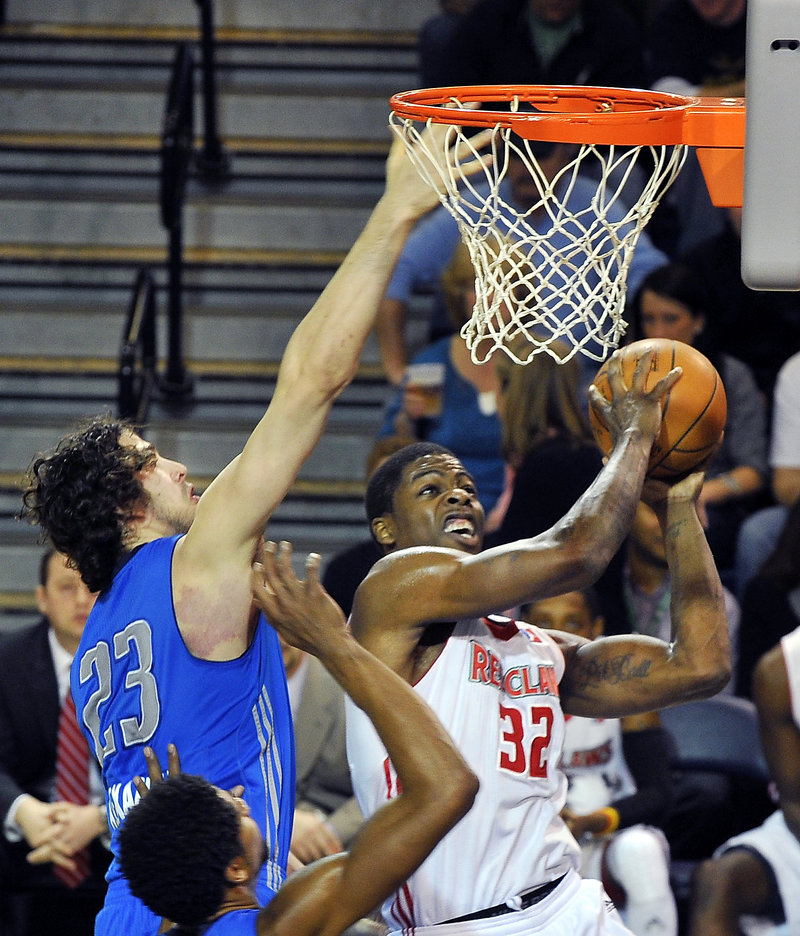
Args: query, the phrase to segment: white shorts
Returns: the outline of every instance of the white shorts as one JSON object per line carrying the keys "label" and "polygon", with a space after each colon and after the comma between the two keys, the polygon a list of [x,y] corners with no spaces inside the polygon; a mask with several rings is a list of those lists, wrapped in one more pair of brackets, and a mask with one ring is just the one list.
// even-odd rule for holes
{"label": "white shorts", "polygon": [[401,930],[404,936],[495,936],[606,936],[631,936],[631,932],[625,927],[619,914],[599,881],[581,879],[577,872],[571,870],[551,894],[526,909],[505,913],[495,917],[451,923],[444,923]]}
{"label": "white shorts", "polygon": [[[714,855],[715,859],[735,846],[746,846],[761,855],[774,872],[789,931],[793,934],[800,934],[800,842],[787,827],[782,811],[778,809],[766,819],[762,825],[733,837],[718,848]],[[746,929],[752,932],[758,931],[753,921],[749,920]]]}

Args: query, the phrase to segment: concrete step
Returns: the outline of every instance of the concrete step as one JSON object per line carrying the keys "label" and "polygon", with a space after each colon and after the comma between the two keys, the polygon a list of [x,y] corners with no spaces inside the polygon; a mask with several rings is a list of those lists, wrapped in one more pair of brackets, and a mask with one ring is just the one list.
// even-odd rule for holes
{"label": "concrete step", "polygon": [[[165,347],[166,235],[158,225],[155,195],[166,86],[176,43],[197,41],[198,4],[69,0],[60,4],[6,0],[8,26],[0,28],[0,202],[5,220],[0,253],[0,627],[32,615],[32,589],[41,548],[33,529],[16,521],[21,479],[35,452],[50,446],[83,415],[116,409],[116,351],[134,275],[142,264],[152,265],[160,299],[159,350]],[[415,85],[415,30],[439,9],[436,0],[402,0],[390,5],[364,0],[303,4],[281,0],[218,0],[215,12],[218,40],[219,128],[234,171],[230,184],[213,192],[191,180],[185,221],[185,351],[196,394],[182,408],[156,395],[146,432],[158,447],[184,461],[201,489],[241,447],[272,393],[278,359],[295,325],[330,279],[383,187],[389,94]],[[328,556],[365,535],[360,482],[387,393],[370,343],[358,378],[336,403],[327,430],[266,532],[294,542],[299,556],[312,548]],[[197,95],[195,128],[202,133],[201,101]]]}
{"label": "concrete step", "polygon": [[[268,129],[269,136],[285,138],[306,138],[311,134],[320,139],[388,140],[388,97],[397,87],[340,88],[329,86],[277,88],[266,86],[260,90],[233,92],[220,88],[218,103],[219,131],[222,137],[234,135],[256,136]],[[165,89],[163,82],[131,88],[124,84],[110,85],[103,81],[62,83],[58,89],[31,81],[9,81],[0,97],[0,125],[8,132],[73,132],[118,134],[159,133],[163,120]],[[202,126],[198,100],[197,127]]]}
{"label": "concrete step", "polygon": [[[158,448],[186,464],[197,486],[201,488],[240,451],[247,437],[267,407],[273,391],[276,369],[274,364],[239,369],[189,362],[188,370],[194,377],[194,394],[181,408],[156,394],[147,421],[146,435]],[[46,450],[87,415],[115,411],[117,388],[114,363],[85,359],[82,367],[15,370],[8,366],[0,376],[0,471],[13,481],[24,473],[36,452]],[[382,410],[389,391],[373,369],[366,367],[336,402],[320,443],[299,474],[301,480],[333,495],[340,493],[339,486],[362,478],[365,462],[380,423]]]}
{"label": "concrete step", "polygon": [[[153,267],[159,274],[167,259],[167,247],[147,247],[116,245],[55,245],[44,243],[0,243],[0,285],[10,288],[34,287],[83,290],[88,286],[128,289],[133,280],[131,273],[144,265]],[[184,252],[184,276],[187,290],[241,291],[251,289],[293,293],[299,290],[322,289],[345,256],[343,251],[269,250],[254,248],[232,248],[218,249],[189,247]]]}
{"label": "concrete step", "polygon": [[[235,30],[221,28],[215,34],[214,59],[218,81],[233,87],[269,77],[275,81],[308,80],[309,76],[329,73],[328,80],[337,81],[336,74],[353,83],[362,84],[369,80],[402,81],[416,73],[417,62],[414,33],[331,30]],[[0,59],[7,77],[46,79],[79,69],[85,79],[94,79],[101,75],[133,83],[169,77],[176,45],[184,43],[196,48],[195,61],[198,66],[202,59],[199,29],[149,27],[145,30],[129,27],[82,24],[63,26],[44,24],[8,25],[0,29]]]}
{"label": "concrete step", "polygon": [[[109,301],[102,294],[92,296],[86,289],[84,301],[77,301],[72,297],[49,296],[38,301],[23,297],[12,301],[0,291],[0,313],[2,324],[0,336],[0,375],[9,366],[1,359],[14,357],[13,366],[17,372],[36,367],[38,359],[60,360],[79,362],[87,357],[113,359],[119,355],[127,305],[127,293]],[[298,293],[278,301],[241,293],[234,300],[197,302],[187,297],[184,306],[184,353],[197,364],[221,361],[260,364],[278,361],[295,326],[317,298],[317,293]],[[168,346],[166,300],[163,291],[157,297],[157,346],[163,354]],[[371,350],[368,358],[375,359]]]}
{"label": "concrete step", "polygon": [[[394,0],[390,3],[361,0],[298,3],[293,0],[219,0],[213,6],[215,24],[219,28],[323,29],[416,32],[424,20],[438,12],[437,0]],[[142,0],[134,4],[118,0],[60,0],[59,4],[45,0],[5,0],[6,14],[9,23],[56,23],[68,25],[78,23],[133,25],[145,29],[155,24],[194,27],[198,24],[198,6],[186,0],[164,3],[157,0]]]}
{"label": "concrete step", "polygon": [[[340,198],[351,189],[363,198],[377,199],[382,191],[389,140],[290,139],[251,137],[227,137],[220,142],[231,164],[231,176],[222,189],[227,194],[265,197],[277,192],[291,193],[313,182],[322,197],[336,193]],[[66,178],[72,188],[89,184],[89,192],[109,185],[109,178],[117,186],[146,188],[159,177],[161,139],[155,134],[116,135],[104,133],[0,132],[0,183],[5,191],[15,192],[35,186],[40,192],[63,191]],[[208,190],[190,174],[188,192]],[[202,153],[204,141],[199,136],[195,142],[195,153]]]}
{"label": "concrete step", "polygon": [[[182,214],[183,242],[186,248],[239,249],[249,246],[265,250],[347,251],[361,231],[375,202],[368,198],[330,196],[321,204],[321,196],[275,193],[264,200],[225,193],[207,194],[195,192],[188,199]],[[36,190],[25,193],[0,193],[0,211],[4,215],[3,239],[8,244],[45,243],[53,247],[92,244],[96,249],[108,245],[117,249],[127,247],[160,247],[165,243],[166,235],[160,219],[157,189],[146,193],[98,191],[95,183],[91,192],[67,192],[43,194]]]}
{"label": "concrete step", "polygon": [[[43,418],[58,418],[58,425],[75,422],[89,414],[113,407],[117,391],[117,365],[114,359],[94,357],[26,357],[0,356],[0,424],[15,427],[41,426]],[[198,360],[189,358],[186,362],[187,370],[194,380],[194,396],[186,406],[177,408],[155,391],[151,414],[151,422],[181,420],[183,424],[199,423],[212,428],[238,426],[247,434],[261,417],[272,395],[279,368],[279,359],[238,363],[230,360]],[[328,420],[330,426],[372,432],[376,420],[390,392],[376,365],[362,361],[354,380],[338,398]]]}

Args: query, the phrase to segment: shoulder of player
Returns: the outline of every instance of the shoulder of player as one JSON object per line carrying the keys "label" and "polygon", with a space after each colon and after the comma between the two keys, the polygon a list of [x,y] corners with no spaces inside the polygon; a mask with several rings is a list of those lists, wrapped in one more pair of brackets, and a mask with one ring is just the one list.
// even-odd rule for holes
{"label": "shoulder of player", "polygon": [[386,599],[396,594],[400,595],[408,585],[409,578],[413,577],[417,586],[427,578],[436,578],[453,569],[460,568],[464,561],[473,557],[456,550],[426,546],[408,548],[387,554],[375,564],[360,585],[356,594],[362,597],[371,596]]}
{"label": "shoulder of player", "polygon": [[371,569],[356,591],[350,623],[357,638],[367,630],[377,627],[384,632],[389,627],[395,631],[418,623],[418,608],[427,606],[429,596],[439,592],[448,573],[460,567],[469,556],[454,550],[432,547],[415,547],[391,553],[380,559]]}

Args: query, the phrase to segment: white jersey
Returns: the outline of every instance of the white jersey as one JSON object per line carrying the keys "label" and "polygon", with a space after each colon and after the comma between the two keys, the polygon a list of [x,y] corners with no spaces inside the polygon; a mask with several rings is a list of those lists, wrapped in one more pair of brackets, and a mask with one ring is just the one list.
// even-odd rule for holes
{"label": "white jersey", "polygon": [[[787,826],[782,811],[778,809],[760,826],[733,837],[723,844],[714,855],[717,856],[732,848],[742,846],[752,849],[761,855],[771,867],[775,875],[785,914],[789,933],[794,934],[800,933],[800,842]],[[780,643],[787,673],[793,718],[800,729],[800,627],[783,637]],[[762,918],[744,917],[741,922],[745,933],[762,933],[764,925]]]}
{"label": "white jersey", "polygon": [[[492,906],[559,877],[579,865],[579,848],[558,814],[565,803],[566,779],[558,766],[564,737],[564,720],[557,687],[564,671],[563,653],[546,631],[502,617],[459,621],[437,660],[415,687],[439,717],[482,784],[473,807],[400,890],[383,905],[384,918],[391,930],[436,924]],[[397,794],[397,779],[383,746],[367,716],[347,700],[347,750],[355,791],[364,816],[372,815],[381,804]]]}
{"label": "white jersey", "polygon": [[615,801],[634,794],[636,790],[636,785],[625,760],[623,752],[621,722],[615,718],[605,719],[574,716],[566,716],[565,742],[560,765],[568,778],[567,806],[577,814],[584,815],[610,805]]}

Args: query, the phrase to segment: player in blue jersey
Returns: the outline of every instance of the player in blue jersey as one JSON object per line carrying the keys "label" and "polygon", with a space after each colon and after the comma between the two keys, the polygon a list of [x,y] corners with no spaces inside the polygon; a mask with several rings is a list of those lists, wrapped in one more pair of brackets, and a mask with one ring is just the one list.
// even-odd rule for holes
{"label": "player in blue jersey", "polygon": [[[134,892],[165,917],[180,924],[173,932],[228,936],[334,936],[367,913],[404,880],[469,809],[477,790],[477,780],[429,708],[406,683],[355,642],[346,626],[343,614],[318,584],[318,557],[310,557],[306,581],[298,582],[287,566],[276,566],[269,551],[264,568],[254,567],[255,596],[287,641],[317,655],[353,701],[367,713],[386,745],[402,785],[402,795],[390,801],[360,830],[349,852],[326,857],[293,875],[266,909],[260,910],[252,882],[264,855],[263,842],[248,810],[236,799],[198,777],[181,774],[177,750],[169,750],[169,775],[163,783],[159,763],[148,749],[149,793],[141,779],[136,783],[144,799],[130,812],[120,836],[120,862]],[[314,609],[310,617],[302,613],[308,600]]]}
{"label": "player in blue jersey", "polygon": [[[53,452],[36,458],[31,467],[22,511],[70,559],[89,588],[100,593],[72,667],[72,689],[82,726],[102,767],[114,851],[119,824],[137,796],[132,777],[141,770],[143,746],[149,745],[164,759],[168,741],[179,745],[186,769],[226,788],[239,784],[270,848],[270,860],[259,880],[259,900],[268,901],[285,876],[293,812],[294,763],[290,712],[277,637],[253,611],[249,570],[267,522],[322,433],[332,402],[352,378],[393,265],[414,220],[436,203],[436,195],[421,180],[396,141],[388,158],[386,189],[350,253],[287,344],[271,404],[242,449],[199,498],[182,463],[167,458],[125,424],[101,418],[62,440]],[[96,936],[150,936],[159,930],[160,920],[132,897],[115,860],[110,868],[108,897],[96,925]]]}

